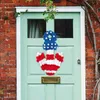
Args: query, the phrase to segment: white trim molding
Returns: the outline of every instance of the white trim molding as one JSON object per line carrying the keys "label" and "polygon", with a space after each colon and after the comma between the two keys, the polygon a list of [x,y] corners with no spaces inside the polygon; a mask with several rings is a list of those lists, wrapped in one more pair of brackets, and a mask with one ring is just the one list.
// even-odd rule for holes
{"label": "white trim molding", "polygon": [[[46,7],[16,7],[16,11],[17,13],[24,12],[44,12],[45,9],[46,11]],[[66,7],[62,6],[62,7],[57,6],[56,8],[58,12],[78,12],[83,13],[84,12],[82,8],[83,7],[77,6],[72,6]]]}
{"label": "white trim molding", "polygon": [[20,16],[21,15],[17,16],[16,21],[16,44],[17,42],[16,47],[16,53],[17,57],[16,55],[17,67],[17,100],[21,100],[21,62],[20,49],[21,49],[20,46],[21,42],[20,44],[20,32],[21,34],[20,29]]}
{"label": "white trim molding", "polygon": [[[81,100],[86,100],[86,94],[85,87],[86,89],[85,84],[85,70],[86,72],[85,63],[85,13],[83,9],[81,8],[83,7],[77,6],[62,7],[64,6],[60,7],[57,7],[57,11],[60,12],[79,12],[80,14],[80,23],[81,27],[80,25],[81,30],[80,28],[81,36],[81,73],[82,71],[81,76],[81,87],[82,85],[81,91],[82,95],[81,93]],[[17,40],[16,48],[17,58],[16,56],[17,64],[17,100],[21,100],[21,60],[20,49],[21,51],[20,42],[21,41],[20,38],[21,31],[20,26],[20,15],[18,15],[16,19],[17,20],[16,29],[16,33],[17,31],[16,36],[16,42]],[[45,9],[46,11],[46,7],[16,7],[16,13],[27,12],[44,12]]]}

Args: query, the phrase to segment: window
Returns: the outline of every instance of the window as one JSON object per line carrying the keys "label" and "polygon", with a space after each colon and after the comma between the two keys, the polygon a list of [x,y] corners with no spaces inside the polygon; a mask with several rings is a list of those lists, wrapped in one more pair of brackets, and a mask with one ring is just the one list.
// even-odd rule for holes
{"label": "window", "polygon": [[46,30],[46,27],[55,27],[53,28],[56,33],[58,38],[73,38],[73,19],[54,19],[56,20],[52,21],[52,24],[49,20],[49,22],[47,22],[43,19],[29,19],[27,20],[28,26],[28,38],[42,38],[44,33],[45,32],[49,30]]}
{"label": "window", "polygon": [[44,35],[43,34],[46,30],[46,21],[42,19],[28,19],[28,38],[40,38]]}
{"label": "window", "polygon": [[58,38],[73,38],[73,19],[55,19],[55,31],[57,34]]}

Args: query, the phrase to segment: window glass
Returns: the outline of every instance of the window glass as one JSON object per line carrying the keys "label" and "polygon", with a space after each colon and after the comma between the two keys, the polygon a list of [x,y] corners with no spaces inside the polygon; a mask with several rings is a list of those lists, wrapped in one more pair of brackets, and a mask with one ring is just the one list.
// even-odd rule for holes
{"label": "window glass", "polygon": [[73,19],[55,19],[55,32],[57,33],[57,37],[60,38],[73,38]]}
{"label": "window glass", "polygon": [[28,38],[42,38],[44,33],[46,30],[46,21],[42,19],[28,19]]}

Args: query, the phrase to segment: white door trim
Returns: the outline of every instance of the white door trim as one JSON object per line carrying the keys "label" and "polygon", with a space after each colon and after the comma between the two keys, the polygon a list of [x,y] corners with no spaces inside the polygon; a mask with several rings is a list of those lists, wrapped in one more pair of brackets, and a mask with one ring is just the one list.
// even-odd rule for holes
{"label": "white door trim", "polygon": [[[81,30],[80,28],[81,32],[80,30],[81,34],[81,87],[82,85],[81,92],[82,93],[81,96],[82,94],[81,100],[86,100],[85,84],[85,69],[86,71],[85,64],[85,13],[83,9],[81,8],[83,7],[77,6],[71,6],[69,7],[57,7],[57,11],[60,12],[79,12],[80,14],[80,22],[81,28],[80,26]],[[21,51],[20,42],[20,36],[21,32],[20,25],[20,13],[23,12],[27,12],[25,11],[30,12],[42,12],[47,8],[45,7],[16,7],[16,12],[18,15],[16,19],[17,23],[16,24],[16,44],[17,42],[16,47],[16,51],[17,57],[16,55],[17,65],[17,100],[21,100],[21,60],[20,49]]]}

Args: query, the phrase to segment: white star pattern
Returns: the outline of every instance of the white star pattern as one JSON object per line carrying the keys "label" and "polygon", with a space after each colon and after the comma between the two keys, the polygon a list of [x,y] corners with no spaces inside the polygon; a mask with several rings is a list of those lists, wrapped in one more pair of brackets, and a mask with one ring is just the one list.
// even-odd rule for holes
{"label": "white star pattern", "polygon": [[53,45],[53,43],[50,44]]}
{"label": "white star pattern", "polygon": [[44,38],[47,39],[47,38],[48,37]]}
{"label": "white star pattern", "polygon": [[53,46],[50,47],[53,48]]}
{"label": "white star pattern", "polygon": [[50,31],[46,31],[44,35],[44,40],[43,49],[46,50],[50,50],[48,49],[52,50],[56,50],[58,45],[56,42],[57,38],[56,40],[56,34],[54,32]]}

